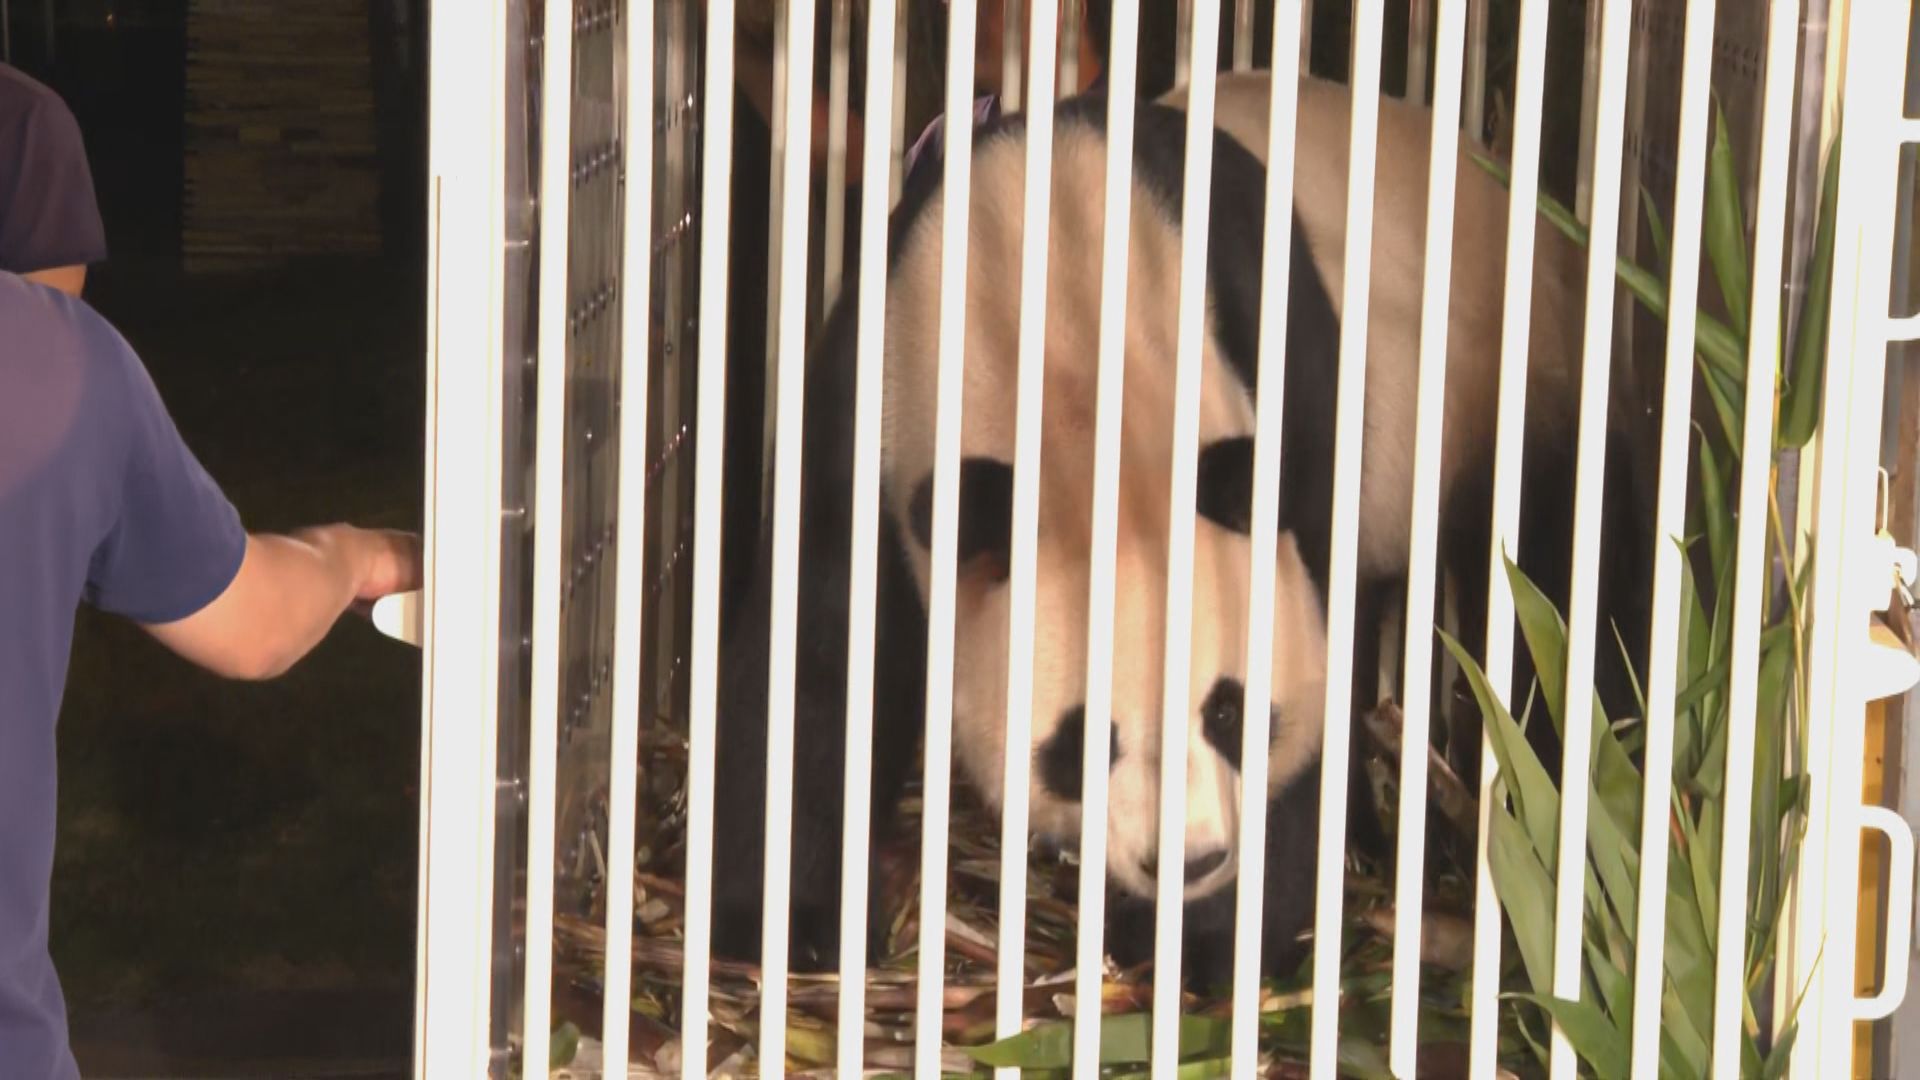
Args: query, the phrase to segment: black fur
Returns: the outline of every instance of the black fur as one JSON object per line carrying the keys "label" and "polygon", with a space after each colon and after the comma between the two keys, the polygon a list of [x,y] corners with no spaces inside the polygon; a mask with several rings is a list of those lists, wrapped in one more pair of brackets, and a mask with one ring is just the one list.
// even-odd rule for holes
{"label": "black fur", "polygon": [[[983,457],[969,457],[960,461],[960,489],[956,551],[956,560],[961,566],[982,559],[992,582],[1004,581],[1009,576],[1014,475],[1010,464]],[[930,473],[915,486],[910,505],[910,533],[921,548],[932,548],[933,477]]]}
{"label": "black fur", "polygon": [[[1064,712],[1053,733],[1036,751],[1036,761],[1042,782],[1055,797],[1067,802],[1078,802],[1082,800],[1084,774],[1085,706],[1076,706]],[[1109,741],[1108,761],[1110,770],[1118,764],[1122,749],[1117,743],[1112,725],[1105,728]]]}

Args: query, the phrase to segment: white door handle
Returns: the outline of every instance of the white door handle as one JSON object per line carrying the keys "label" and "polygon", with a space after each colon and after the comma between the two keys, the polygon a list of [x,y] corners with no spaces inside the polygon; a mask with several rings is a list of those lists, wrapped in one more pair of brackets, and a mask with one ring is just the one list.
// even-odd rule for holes
{"label": "white door handle", "polygon": [[389,636],[417,647],[421,642],[421,591],[413,591],[391,594],[376,601],[372,608],[371,619],[376,629]]}

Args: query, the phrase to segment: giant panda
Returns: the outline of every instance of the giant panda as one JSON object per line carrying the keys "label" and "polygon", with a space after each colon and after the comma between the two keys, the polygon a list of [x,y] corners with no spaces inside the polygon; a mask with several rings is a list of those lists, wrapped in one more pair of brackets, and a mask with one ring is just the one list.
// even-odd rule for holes
{"label": "giant panda", "polygon": [[[1152,896],[1154,885],[1163,622],[1185,117],[1176,110],[1141,102],[1136,114],[1118,553],[1108,852],[1109,875],[1121,897]],[[1104,215],[1106,100],[1096,95],[1062,103],[1056,116],[1034,686],[1031,827],[1040,838],[1068,848],[1078,843],[1098,295]],[[997,810],[1004,747],[1007,577],[1025,124],[1016,114],[977,130],[972,165],[953,727],[955,760],[975,791]],[[844,751],[856,287],[850,280],[808,359],[803,440],[791,963],[814,970],[835,963]],[[889,225],[874,706],[874,821],[888,821],[923,726],[942,170],[932,161],[915,172]],[[1304,408],[1336,361],[1338,333],[1327,291],[1296,244],[1287,346],[1297,365],[1302,422],[1290,426],[1290,515],[1301,521],[1278,545],[1269,849],[1292,869],[1313,856],[1324,675],[1324,576],[1300,553],[1325,548],[1325,513],[1311,510],[1315,492],[1330,492],[1330,461],[1312,447],[1330,433],[1330,410]],[[1196,514],[1187,838],[1188,895],[1204,900],[1228,888],[1236,872],[1239,726],[1249,563],[1246,532]],[[752,960],[759,950],[769,590],[761,578],[723,649],[720,687],[714,933],[719,954]],[[1216,131],[1201,421],[1203,443],[1251,436],[1264,171],[1248,151]],[[1310,890],[1271,889],[1266,920],[1276,955],[1289,949],[1310,917]],[[1212,942],[1216,963],[1191,968],[1196,981],[1223,976],[1231,956]],[[1113,934],[1119,952],[1138,936]]]}
{"label": "giant panda", "polygon": [[[1239,735],[1247,593],[1250,473],[1265,175],[1261,161],[1228,131],[1215,131],[1191,642],[1184,974],[1190,986],[1218,985],[1232,972],[1232,884],[1246,855],[1236,850]],[[1165,103],[1141,103],[1136,114],[1127,322],[1108,839],[1110,951],[1122,964],[1147,957],[1156,859],[1160,685],[1185,114]],[[1030,823],[1039,840],[1071,849],[1078,841],[1096,340],[1104,204],[1106,99],[1096,95],[1063,102],[1056,114],[1044,404]],[[1303,185],[1292,235],[1275,626],[1262,972],[1285,975],[1305,952],[1298,935],[1312,922],[1312,886],[1302,876],[1317,848],[1338,316],[1325,248],[1315,249],[1316,189]],[[1025,123],[1014,114],[976,130],[972,170],[953,705],[954,759],[981,798],[998,809],[1004,748],[1008,563]],[[856,289],[851,278],[808,359],[803,443],[790,963],[804,971],[836,964],[845,725]],[[889,225],[874,685],[873,820],[889,822],[923,728],[934,395],[938,332],[941,169],[917,170]],[[761,577],[723,649],[719,709],[714,946],[723,957],[757,959],[761,923],[769,587]],[[1374,497],[1363,485],[1362,592],[1405,560],[1406,512]],[[1367,416],[1411,415],[1411,355],[1372,365]],[[1447,502],[1473,503],[1469,471],[1449,469]],[[1368,439],[1367,478],[1393,468]],[[1464,397],[1448,400],[1449,414],[1487,404]],[[1579,355],[1535,350],[1551,362]]]}
{"label": "giant panda", "polygon": [[[1369,301],[1368,357],[1361,510],[1359,627],[1369,630],[1404,582],[1411,531],[1410,513],[1432,109],[1380,94]],[[1490,500],[1506,269],[1508,192],[1472,160],[1464,139],[1457,151],[1441,470],[1440,569],[1450,578],[1459,613],[1458,638],[1478,660],[1485,638],[1492,509]],[[1535,226],[1519,550],[1510,554],[1564,614],[1568,597],[1580,369],[1585,333],[1586,251],[1543,218]],[[1596,686],[1609,717],[1632,715],[1647,644],[1652,535],[1646,448],[1653,446],[1657,423],[1634,404],[1645,397],[1630,366],[1615,364],[1605,413],[1607,459],[1602,501],[1609,534],[1600,562],[1600,646],[1596,656]],[[1344,83],[1301,74],[1296,101],[1295,208],[1315,265],[1339,311],[1342,300],[1352,90]],[[1222,73],[1216,84],[1215,125],[1266,164],[1272,84],[1269,72]],[[1356,634],[1355,703],[1364,706],[1380,699],[1372,634]],[[1225,478],[1250,472],[1249,445],[1217,446],[1210,463]],[[1516,649],[1512,700],[1523,700],[1533,676],[1532,661],[1522,646]],[[1529,736],[1543,756],[1557,758],[1558,740],[1549,724],[1530,725]],[[1162,95],[1161,103],[1184,110],[1187,87]],[[1217,481],[1202,490],[1232,491],[1232,484]],[[1477,729],[1455,734],[1479,742]],[[1479,754],[1458,755],[1472,767]]]}

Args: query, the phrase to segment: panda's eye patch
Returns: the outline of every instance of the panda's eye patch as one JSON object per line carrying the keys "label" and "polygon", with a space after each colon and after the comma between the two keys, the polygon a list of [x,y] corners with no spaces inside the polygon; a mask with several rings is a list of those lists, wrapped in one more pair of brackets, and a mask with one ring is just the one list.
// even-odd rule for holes
{"label": "panda's eye patch", "polygon": [[1224,677],[1216,681],[1201,707],[1202,727],[1204,736],[1218,754],[1237,768],[1243,751],[1244,714],[1243,709],[1245,691],[1243,683],[1236,679]]}
{"label": "panda's eye patch", "polygon": [[[1085,706],[1075,706],[1063,713],[1055,732],[1039,747],[1038,762],[1041,782],[1054,797],[1077,803],[1081,798],[1084,774],[1085,732]],[[1111,771],[1118,759],[1118,751],[1110,745],[1109,766]]]}
{"label": "panda's eye patch", "polygon": [[1251,504],[1253,488],[1253,438],[1236,436],[1219,440],[1201,448],[1198,455],[1196,481],[1197,511],[1202,518],[1232,532],[1245,535],[1251,532]]}

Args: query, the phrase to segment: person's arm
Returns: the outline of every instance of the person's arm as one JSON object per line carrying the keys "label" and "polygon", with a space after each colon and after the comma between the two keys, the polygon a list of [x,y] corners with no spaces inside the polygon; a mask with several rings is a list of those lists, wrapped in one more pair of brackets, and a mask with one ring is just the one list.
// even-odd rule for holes
{"label": "person's arm", "polygon": [[349,606],[420,586],[420,542],[410,534],[358,528],[341,524],[301,530],[291,535],[250,535],[235,579],[215,600],[186,618],[143,627],[171,651],[206,669],[229,678],[260,680],[280,676],[318,644]]}
{"label": "person's arm", "polygon": [[289,536],[250,535],[232,504],[182,440],[143,365],[117,333],[80,301],[61,298],[47,302],[64,308],[85,339],[96,412],[86,418],[87,430],[104,439],[102,497],[111,504],[113,525],[91,553],[86,597],[96,608],[129,618],[183,658],[228,678],[265,679],[282,673],[316,646],[343,613],[354,604],[420,586],[420,543],[412,535],[335,525],[303,530]]}

